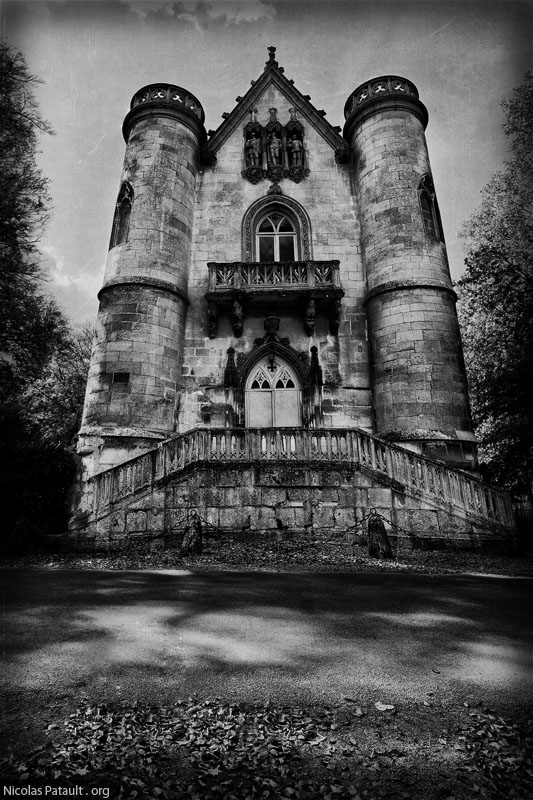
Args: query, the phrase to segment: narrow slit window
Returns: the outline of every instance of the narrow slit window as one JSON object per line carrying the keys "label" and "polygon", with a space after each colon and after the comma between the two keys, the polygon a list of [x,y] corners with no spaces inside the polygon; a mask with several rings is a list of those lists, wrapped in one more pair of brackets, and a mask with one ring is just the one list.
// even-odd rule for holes
{"label": "narrow slit window", "polygon": [[418,190],[420,207],[424,230],[425,234],[432,239],[444,242],[444,237],[440,215],[433,183],[431,177],[428,173],[422,179],[419,184]]}
{"label": "narrow slit window", "polygon": [[432,237],[437,238],[437,234],[433,212],[432,203],[427,193],[422,191],[420,198],[420,202],[425,232]]}
{"label": "narrow slit window", "polygon": [[127,242],[129,231],[131,213],[133,201],[133,190],[129,182],[124,182],[119,193],[116,205],[110,244],[110,249],[116,246]]}

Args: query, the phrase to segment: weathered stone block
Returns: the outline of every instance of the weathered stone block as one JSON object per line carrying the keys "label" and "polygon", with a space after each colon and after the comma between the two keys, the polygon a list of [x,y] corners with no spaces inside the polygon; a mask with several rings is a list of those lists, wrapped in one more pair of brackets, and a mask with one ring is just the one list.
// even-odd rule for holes
{"label": "weathered stone block", "polygon": [[126,531],[129,533],[145,532],[147,529],[147,512],[144,510],[134,510],[126,513]]}

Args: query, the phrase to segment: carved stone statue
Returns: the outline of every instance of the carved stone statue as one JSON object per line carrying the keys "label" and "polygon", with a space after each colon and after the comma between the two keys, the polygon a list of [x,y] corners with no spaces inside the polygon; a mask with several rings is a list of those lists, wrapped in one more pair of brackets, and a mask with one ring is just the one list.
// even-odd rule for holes
{"label": "carved stone statue", "polygon": [[250,136],[246,141],[245,148],[246,166],[258,166],[260,161],[260,141],[255,133],[253,131]]}
{"label": "carved stone statue", "polygon": [[303,146],[302,142],[298,139],[296,135],[293,135],[289,145],[291,153],[291,166],[301,166],[303,157]]}
{"label": "carved stone statue", "polygon": [[268,158],[269,164],[274,165],[279,165],[281,162],[281,141],[274,130],[268,137],[267,141],[268,145]]}

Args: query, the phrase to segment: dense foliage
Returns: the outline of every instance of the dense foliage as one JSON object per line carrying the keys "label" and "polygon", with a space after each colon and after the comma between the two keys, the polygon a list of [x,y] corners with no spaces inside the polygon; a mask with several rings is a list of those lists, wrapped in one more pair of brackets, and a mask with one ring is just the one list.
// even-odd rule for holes
{"label": "dense foliage", "polygon": [[41,539],[44,534],[65,528],[66,500],[73,473],[73,439],[80,415],[87,364],[87,333],[72,333],[62,312],[43,290],[38,244],[48,217],[49,196],[48,182],[36,164],[38,135],[52,133],[50,125],[41,118],[34,96],[37,79],[30,74],[21,54],[0,42],[0,158],[0,443],[4,467],[0,481],[4,531],[2,549],[13,549]]}
{"label": "dense foliage", "polygon": [[533,370],[533,152],[531,132],[533,128],[533,76],[529,72],[511,98],[503,103],[507,116],[504,129],[510,140],[510,158],[483,190],[481,208],[466,224],[463,233],[467,243],[466,271],[458,284],[460,295],[459,309],[471,395],[474,422],[480,443],[481,464],[486,478],[520,492],[531,492],[531,478],[533,467],[533,406],[530,387]]}

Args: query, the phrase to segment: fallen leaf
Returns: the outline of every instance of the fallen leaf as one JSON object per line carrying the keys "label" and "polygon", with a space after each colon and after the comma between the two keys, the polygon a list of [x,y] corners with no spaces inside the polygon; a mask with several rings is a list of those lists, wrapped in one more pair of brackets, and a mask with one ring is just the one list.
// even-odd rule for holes
{"label": "fallen leaf", "polygon": [[382,703],[381,701],[377,701],[375,704],[376,709],[380,711],[385,711],[394,710],[394,706],[395,705]]}

